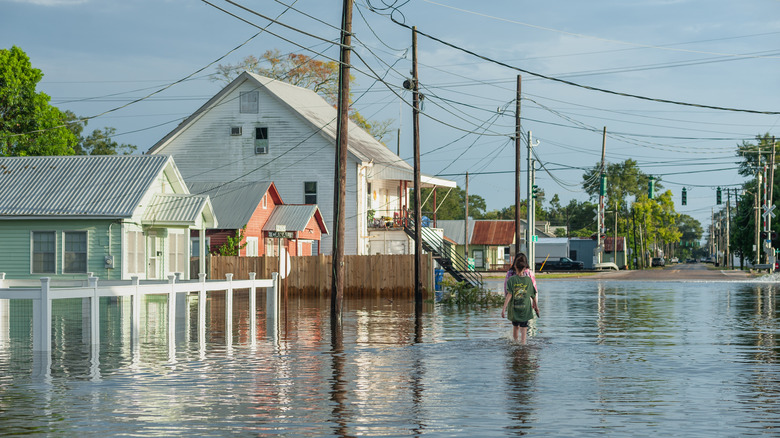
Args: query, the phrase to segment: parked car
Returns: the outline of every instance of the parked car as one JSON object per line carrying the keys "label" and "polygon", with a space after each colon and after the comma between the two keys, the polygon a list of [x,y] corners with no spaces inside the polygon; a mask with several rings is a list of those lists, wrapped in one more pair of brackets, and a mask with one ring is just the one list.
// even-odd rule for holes
{"label": "parked car", "polygon": [[657,257],[655,258],[653,258],[651,262],[651,267],[661,267],[665,266],[665,261],[663,258]]}
{"label": "parked car", "polygon": [[690,264],[695,263],[696,263],[696,260],[693,258],[688,258],[687,260],[686,258],[686,263]]}
{"label": "parked car", "polygon": [[569,271],[584,270],[584,262],[578,261],[574,261],[566,257],[560,257],[562,258],[548,260],[545,262],[537,262],[535,265],[536,271]]}
{"label": "parked car", "polygon": [[676,257],[674,257],[670,259],[670,263],[674,264],[679,263],[679,259]]}

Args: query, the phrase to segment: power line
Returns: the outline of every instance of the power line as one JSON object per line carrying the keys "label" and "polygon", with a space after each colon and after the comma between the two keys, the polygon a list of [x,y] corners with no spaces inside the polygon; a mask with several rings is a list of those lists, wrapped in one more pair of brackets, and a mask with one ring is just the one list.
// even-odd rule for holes
{"label": "power line", "polygon": [[[780,111],[765,111],[725,107],[693,103],[657,98],[622,92],[581,84],[566,80],[534,72],[493,59],[470,50],[433,36],[417,29],[417,33],[442,44],[454,49],[504,67],[524,73],[544,79],[592,91],[625,97],[654,102],[710,109],[714,110],[772,115],[780,115]],[[391,15],[390,19],[399,26],[412,30],[410,26],[396,20]]]}

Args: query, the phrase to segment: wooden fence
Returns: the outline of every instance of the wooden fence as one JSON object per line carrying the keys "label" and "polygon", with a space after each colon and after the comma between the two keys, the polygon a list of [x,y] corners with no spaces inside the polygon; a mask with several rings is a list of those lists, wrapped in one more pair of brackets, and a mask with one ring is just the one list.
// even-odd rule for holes
{"label": "wooden fence", "polygon": [[[345,255],[345,285],[344,296],[348,298],[367,297],[414,297],[414,255]],[[290,257],[290,274],[283,282],[289,294],[298,294],[311,297],[329,297],[331,292],[332,265],[330,255]],[[208,279],[224,279],[226,273],[233,273],[236,280],[247,279],[249,272],[256,272],[258,278],[270,278],[272,272],[279,272],[279,257],[239,257],[211,255],[207,267]],[[433,292],[433,265],[431,255],[426,253],[422,259],[422,282],[426,294]],[[191,272],[197,277],[198,267],[197,257],[191,260]]]}

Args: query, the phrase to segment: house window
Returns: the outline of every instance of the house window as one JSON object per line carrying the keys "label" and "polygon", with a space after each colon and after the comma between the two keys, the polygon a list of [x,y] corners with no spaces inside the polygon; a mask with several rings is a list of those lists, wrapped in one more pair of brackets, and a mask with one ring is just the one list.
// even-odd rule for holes
{"label": "house window", "polygon": [[267,194],[265,194],[262,198],[262,207],[263,209],[267,209]]}
{"label": "house window", "polygon": [[32,273],[55,273],[56,249],[56,236],[55,232],[32,232]]}
{"label": "house window", "polygon": [[145,272],[145,245],[143,233],[142,231],[128,231],[126,234],[126,238],[127,270],[128,274],[137,274]]}
{"label": "house window", "polygon": [[257,127],[255,130],[255,154],[267,154],[269,149],[268,138],[268,127]]}
{"label": "house window", "polygon": [[168,238],[168,252],[169,272],[179,272],[183,273],[186,272],[186,235],[183,233],[178,233],[170,232]]}
{"label": "house window", "polygon": [[304,182],[304,204],[317,204],[317,182]]}
{"label": "house window", "polygon": [[[190,242],[191,240],[191,257],[200,257],[199,237],[191,237]],[[210,236],[205,238],[206,243],[205,254],[208,255],[210,251]]]}
{"label": "house window", "polygon": [[240,126],[234,126],[230,128],[230,135],[233,136],[241,136],[242,134],[242,127]]}
{"label": "house window", "polygon": [[250,257],[254,257],[258,256],[258,238],[256,237],[247,237],[246,240],[247,243],[246,248],[246,256]]}
{"label": "house window", "polygon": [[255,114],[259,114],[259,91],[251,91],[247,92],[240,92],[240,113]]}
{"label": "house window", "polygon": [[266,238],[265,241],[265,255],[268,256],[274,256],[276,255],[274,245],[274,239],[272,238]]}
{"label": "house window", "polygon": [[64,232],[64,244],[63,273],[87,273],[87,231],[81,231],[79,232]]}

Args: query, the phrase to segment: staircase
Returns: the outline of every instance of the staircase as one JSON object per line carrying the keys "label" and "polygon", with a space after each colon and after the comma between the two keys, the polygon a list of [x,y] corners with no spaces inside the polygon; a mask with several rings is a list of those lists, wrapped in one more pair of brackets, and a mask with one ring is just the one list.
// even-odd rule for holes
{"label": "staircase", "polygon": [[[467,260],[455,250],[455,246],[449,242],[445,241],[437,234],[429,228],[425,226],[421,227],[422,246],[424,250],[432,254],[435,261],[458,282],[466,282],[475,287],[482,287],[483,281],[481,274],[469,269]],[[415,225],[411,215],[406,215],[404,222],[404,232],[413,239],[415,238]]]}

